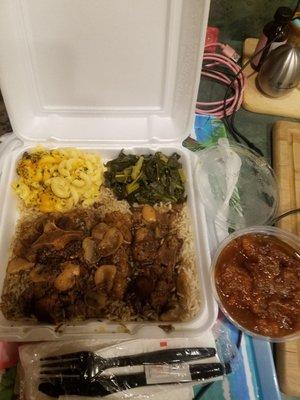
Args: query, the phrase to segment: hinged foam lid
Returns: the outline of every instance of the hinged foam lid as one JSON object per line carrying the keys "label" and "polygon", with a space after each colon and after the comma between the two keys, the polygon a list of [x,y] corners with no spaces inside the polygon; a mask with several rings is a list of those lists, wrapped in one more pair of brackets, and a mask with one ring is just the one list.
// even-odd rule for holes
{"label": "hinged foam lid", "polygon": [[110,142],[149,141],[175,141],[184,138],[188,134],[194,111],[194,103],[198,88],[208,10],[209,0],[2,0],[0,16],[0,82],[3,95],[15,133],[24,139],[37,141],[55,138],[59,140],[76,140]]}

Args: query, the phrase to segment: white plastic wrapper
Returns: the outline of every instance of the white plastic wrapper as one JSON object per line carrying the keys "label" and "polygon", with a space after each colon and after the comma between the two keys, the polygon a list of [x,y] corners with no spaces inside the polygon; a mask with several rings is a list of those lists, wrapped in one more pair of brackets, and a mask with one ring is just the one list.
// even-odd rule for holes
{"label": "white plastic wrapper", "polygon": [[[108,400],[117,399],[164,399],[181,400],[193,398],[193,386],[198,383],[207,383],[214,380],[222,379],[224,374],[229,372],[228,364],[221,364],[218,357],[215,353],[215,343],[212,335],[208,333],[202,337],[190,339],[141,339],[125,341],[84,340],[73,342],[52,342],[21,346],[20,351],[20,358],[24,374],[24,389],[26,400],[44,400],[54,398],[68,400],[97,399],[104,398]],[[96,356],[96,362],[89,362],[88,367],[85,361],[78,366],[78,355],[71,357],[73,361],[51,360],[44,361],[40,359],[76,352],[83,352],[90,351]],[[71,361],[76,363],[76,371],[69,369]],[[80,374],[80,377],[70,377],[71,374]],[[50,370],[52,375],[40,373]],[[210,357],[200,359],[200,354]],[[68,371],[62,371],[66,366],[68,362]],[[50,363],[56,363],[50,367]]]}

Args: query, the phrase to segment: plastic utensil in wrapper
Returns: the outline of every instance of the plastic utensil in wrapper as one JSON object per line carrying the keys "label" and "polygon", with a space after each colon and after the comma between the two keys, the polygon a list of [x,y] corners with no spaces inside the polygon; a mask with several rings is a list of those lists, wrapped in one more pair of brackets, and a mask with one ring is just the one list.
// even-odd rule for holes
{"label": "plastic utensil in wrapper", "polygon": [[278,190],[276,180],[273,171],[264,158],[244,147],[240,145],[229,145],[228,139],[220,139],[217,145],[200,152],[195,171],[195,179],[201,200],[210,216],[215,219],[217,225],[225,229],[229,228],[234,230],[253,225],[264,225],[271,221],[277,211],[278,201]]}
{"label": "plastic utensil in wrapper", "polygon": [[[72,398],[88,398],[92,397],[112,399],[137,398],[148,399],[161,398],[180,399],[191,398],[192,386],[198,382],[208,382],[220,379],[226,374],[230,372],[230,363],[222,364],[215,352],[215,344],[212,334],[208,333],[205,337],[190,339],[151,339],[111,342],[97,339],[93,340],[72,342],[54,342],[23,346],[20,350],[20,359],[24,371],[25,393],[27,400],[49,399],[54,397],[67,399]],[[85,364],[86,376],[77,374],[82,365],[77,356],[83,352],[90,352],[99,359],[114,360],[127,360],[128,364],[121,362],[117,368],[115,362],[106,369],[102,368],[90,378],[85,378],[91,375]],[[53,368],[47,374],[43,367],[47,363],[51,364]],[[73,353],[76,365],[71,366],[69,353]],[[130,359],[140,359],[141,363],[131,363]],[[64,360],[68,360],[68,370],[63,366]],[[144,359],[151,362],[142,365]],[[157,354],[157,360],[152,356]]]}
{"label": "plastic utensil in wrapper", "polygon": [[140,372],[121,374],[100,375],[87,382],[79,380],[75,381],[71,379],[61,379],[60,377],[43,380],[38,387],[39,391],[51,397],[57,397],[65,395],[71,395],[88,396],[92,397],[97,396],[103,397],[111,394],[149,386],[164,384],[175,384],[191,382],[203,382],[207,379],[212,379],[216,377],[221,376],[229,370],[229,366],[224,366],[220,363],[206,363],[204,364],[195,364],[191,365],[185,364],[171,364],[147,365],[144,372]]}
{"label": "plastic utensil in wrapper", "polygon": [[51,378],[59,373],[61,378],[78,377],[83,380],[89,380],[94,378],[104,371],[111,368],[117,368],[129,366],[170,363],[179,363],[208,358],[215,356],[216,353],[215,348],[203,348],[194,347],[190,348],[181,348],[160,350],[137,354],[108,358],[101,357],[95,352],[82,351],[47,357],[40,359],[41,363],[41,375]]}

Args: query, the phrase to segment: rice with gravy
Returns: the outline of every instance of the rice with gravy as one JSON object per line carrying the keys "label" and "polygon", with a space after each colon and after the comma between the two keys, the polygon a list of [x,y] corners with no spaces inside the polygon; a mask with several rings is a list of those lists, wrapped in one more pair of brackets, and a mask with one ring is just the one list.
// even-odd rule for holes
{"label": "rice with gravy", "polygon": [[[180,316],[180,321],[189,321],[198,315],[201,305],[201,295],[200,290],[199,275],[197,271],[194,240],[191,219],[187,203],[185,202],[179,209],[176,219],[172,222],[172,231],[183,241],[180,258],[180,263],[176,267],[179,271],[183,271],[187,279],[187,285],[188,295],[182,297],[181,304],[183,311]],[[23,271],[18,274],[7,274],[5,279],[3,291],[1,308],[5,315],[10,315],[12,320],[18,320],[22,319],[24,305],[20,303],[21,295],[28,285],[29,277],[29,271]],[[137,314],[132,306],[124,301],[114,300],[109,300],[106,309],[106,319],[113,321],[129,322],[130,321],[159,321],[158,315],[151,307],[142,315]],[[100,218],[104,217],[107,213],[117,211],[126,214],[131,213],[129,204],[125,200],[121,201],[117,200],[111,190],[102,186],[100,193],[99,198],[93,206],[84,209],[88,211],[91,209]],[[26,210],[17,225],[15,239],[20,233],[20,226],[25,222],[33,221],[39,214],[35,211]],[[172,204],[156,204],[154,207],[158,213],[164,213],[172,210]],[[13,241],[12,252],[16,244],[16,240]],[[82,316],[78,315],[79,321]]]}

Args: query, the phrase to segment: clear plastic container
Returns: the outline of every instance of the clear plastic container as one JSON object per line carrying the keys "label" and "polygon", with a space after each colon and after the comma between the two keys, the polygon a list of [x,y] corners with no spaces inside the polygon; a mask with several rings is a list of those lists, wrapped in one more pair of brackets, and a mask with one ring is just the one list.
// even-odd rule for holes
{"label": "clear plastic container", "polygon": [[270,223],[277,211],[278,203],[278,187],[274,172],[265,159],[247,148],[238,144],[233,145],[228,143],[227,139],[220,139],[217,145],[210,147],[199,154],[195,172],[195,179],[200,198],[206,210],[221,228],[227,229],[228,227],[235,230],[257,225],[264,225]]}
{"label": "clear plastic container", "polygon": [[212,261],[211,272],[211,282],[213,293],[221,309],[224,314],[237,328],[251,336],[261,339],[263,339],[274,342],[282,342],[296,339],[300,337],[300,331],[294,333],[289,335],[278,337],[271,337],[262,335],[245,328],[241,325],[232,317],[223,304],[219,296],[216,288],[215,275],[215,271],[218,259],[221,254],[228,244],[237,238],[247,234],[258,234],[269,235],[277,238],[286,243],[299,252],[300,250],[300,239],[295,235],[291,233],[275,227],[261,226],[252,226],[254,227],[242,229],[235,232],[228,236],[219,246],[216,252]]}

